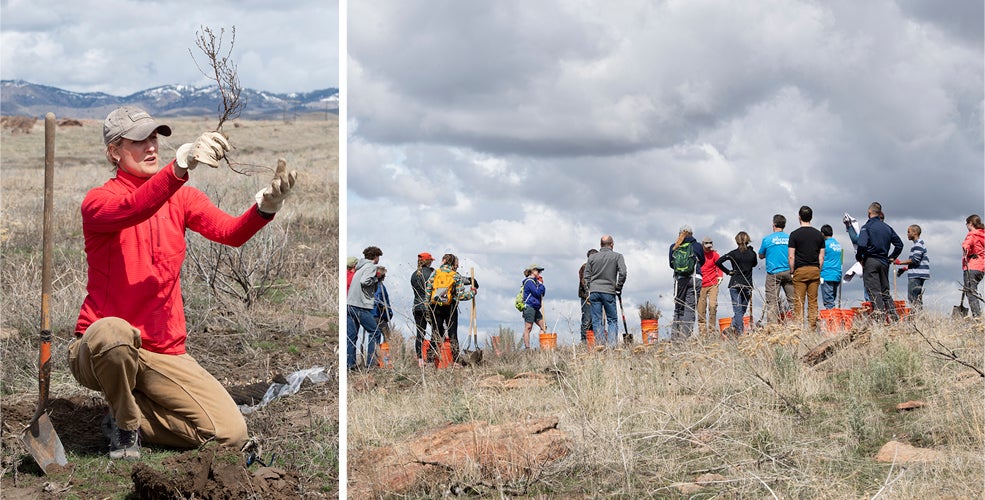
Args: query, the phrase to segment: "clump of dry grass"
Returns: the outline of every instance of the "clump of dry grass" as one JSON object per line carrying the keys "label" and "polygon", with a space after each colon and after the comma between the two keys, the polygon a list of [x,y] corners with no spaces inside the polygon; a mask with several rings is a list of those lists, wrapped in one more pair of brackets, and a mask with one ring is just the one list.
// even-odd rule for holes
{"label": "clump of dry grass", "polygon": [[[561,428],[573,437],[572,453],[520,487],[526,494],[566,495],[675,496],[678,486],[710,471],[726,478],[705,490],[705,494],[739,497],[859,497],[879,494],[897,497],[932,497],[943,491],[957,497],[981,497],[980,472],[985,462],[979,453],[985,443],[985,408],[981,406],[982,378],[959,364],[931,357],[926,343],[906,323],[889,327],[870,325],[869,342],[856,342],[815,367],[804,366],[799,357],[824,339],[818,334],[778,329],[732,341],[699,338],[680,345],[663,344],[647,349],[588,352],[579,346],[497,358],[489,354],[480,368],[420,371],[412,359],[398,359],[395,370],[375,372],[376,388],[349,387],[349,453],[393,444],[415,433],[450,422],[484,420],[496,424],[545,415],[558,415]],[[982,325],[923,315],[915,323],[928,335],[979,362],[983,346]],[[935,463],[902,466],[878,463],[873,459],[880,446],[893,438],[944,452],[944,458]],[[557,373],[557,383],[551,387],[508,391],[479,387],[478,380],[497,373],[508,376],[525,371]],[[929,406],[909,413],[896,412],[895,404],[913,399],[925,401]],[[464,485],[495,480],[465,472],[452,477]],[[422,485],[417,494],[441,494],[449,485]]]}

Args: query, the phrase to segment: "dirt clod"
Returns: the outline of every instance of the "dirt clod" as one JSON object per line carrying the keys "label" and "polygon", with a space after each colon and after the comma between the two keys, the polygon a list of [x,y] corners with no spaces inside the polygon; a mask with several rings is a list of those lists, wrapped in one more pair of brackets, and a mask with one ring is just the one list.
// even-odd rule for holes
{"label": "dirt clod", "polygon": [[159,471],[142,463],[135,464],[131,476],[140,499],[181,499],[188,498],[223,499],[246,498],[260,496],[271,499],[297,498],[299,491],[299,479],[295,473],[280,468],[264,467],[252,472],[245,467],[242,457],[237,451],[208,448],[202,451],[190,451],[163,461],[166,470]]}

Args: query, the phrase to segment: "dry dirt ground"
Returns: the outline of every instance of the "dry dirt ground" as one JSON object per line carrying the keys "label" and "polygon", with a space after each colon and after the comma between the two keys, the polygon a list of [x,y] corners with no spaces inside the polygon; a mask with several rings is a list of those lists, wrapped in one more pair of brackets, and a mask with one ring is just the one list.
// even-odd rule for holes
{"label": "dry dirt ground", "polygon": [[[331,376],[327,382],[303,385],[298,393],[277,399],[246,417],[249,432],[260,444],[258,459],[247,465],[247,455],[237,450],[223,450],[211,444],[189,451],[144,445],[140,462],[110,461],[107,456],[108,443],[98,429],[107,407],[100,394],[80,387],[68,373],[65,356],[75,318],[84,293],[85,270],[77,205],[86,191],[111,177],[101,153],[101,122],[83,121],[81,127],[59,127],[56,140],[55,283],[52,308],[53,360],[50,418],[67,454],[69,465],[42,473],[19,439],[37,404],[37,353],[40,244],[33,248],[41,229],[34,224],[40,204],[40,159],[43,153],[43,126],[40,120],[28,134],[2,130],[2,192],[0,314],[0,473],[0,498],[329,498],[338,496],[338,347],[337,314],[338,192],[338,118],[320,116],[291,121],[244,121],[229,128],[237,159],[245,164],[272,164],[276,157],[287,157],[290,167],[300,170],[299,189],[271,225],[261,231],[288,242],[274,250],[288,263],[268,280],[273,284],[249,309],[233,297],[211,291],[187,260],[182,276],[189,330],[188,351],[242,403],[261,397],[268,384],[298,370],[320,366]],[[225,171],[207,169],[196,178],[197,186],[228,212],[236,213],[256,189],[250,183],[263,182]],[[212,119],[168,119],[175,133],[161,151],[194,138],[195,134],[214,125]],[[260,261],[267,255],[247,248],[243,255]],[[209,256],[207,243],[199,242],[200,255]]]}

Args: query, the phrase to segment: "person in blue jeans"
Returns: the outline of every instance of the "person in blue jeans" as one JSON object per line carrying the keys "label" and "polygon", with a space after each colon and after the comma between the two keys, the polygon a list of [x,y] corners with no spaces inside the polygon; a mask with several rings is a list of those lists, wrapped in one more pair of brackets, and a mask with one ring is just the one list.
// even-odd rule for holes
{"label": "person in blue jeans", "polygon": [[616,298],[621,292],[627,276],[627,270],[623,255],[613,251],[614,241],[611,235],[606,235],[601,238],[599,252],[590,256],[587,261],[584,276],[589,292],[593,329],[596,341],[600,345],[615,345],[618,340],[618,326]]}
{"label": "person in blue jeans", "polygon": [[375,306],[375,295],[380,281],[386,274],[386,268],[379,265],[379,260],[383,253],[378,247],[370,246],[363,250],[364,258],[359,260],[356,265],[356,272],[347,294],[347,370],[357,370],[356,350],[359,328],[362,327],[369,339],[367,351],[366,366],[372,368],[379,334],[378,325],[372,313]]}
{"label": "person in blue jeans", "polygon": [[[740,335],[744,332],[744,317],[751,300],[753,288],[752,273],[758,262],[756,251],[750,247],[750,237],[746,232],[741,231],[734,236],[738,247],[716,260],[716,266],[731,278],[728,285],[733,307],[732,330]],[[731,262],[730,268],[724,265]]]}
{"label": "person in blue jeans", "polygon": [[836,303],[840,288],[842,278],[843,256],[843,250],[840,244],[833,236],[833,229],[830,225],[824,224],[820,230],[825,239],[824,261],[822,267],[820,275],[822,282],[820,288],[823,305],[827,309],[835,308]]}
{"label": "person in blue jeans", "polygon": [[[585,343],[587,340],[587,330],[593,330],[591,310],[591,304],[589,298],[589,292],[585,280],[585,269],[588,261],[579,268],[579,279],[578,296],[580,300],[581,308],[581,324],[580,328],[581,342]],[[586,258],[590,257],[599,251],[595,249],[590,249],[587,253]]]}

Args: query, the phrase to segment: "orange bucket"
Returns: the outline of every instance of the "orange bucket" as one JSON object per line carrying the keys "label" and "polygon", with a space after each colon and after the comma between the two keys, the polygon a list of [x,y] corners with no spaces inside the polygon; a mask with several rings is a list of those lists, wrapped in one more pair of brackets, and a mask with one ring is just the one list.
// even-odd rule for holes
{"label": "orange bucket", "polygon": [[541,350],[554,350],[556,347],[556,333],[541,333],[539,337]]}
{"label": "orange bucket", "polygon": [[732,318],[728,317],[724,318],[721,318],[718,320],[721,333],[722,332],[723,332],[728,328],[730,327],[732,322]]}
{"label": "orange bucket", "polygon": [[587,330],[586,333],[586,341],[587,347],[592,348],[595,346],[595,339],[593,330]]}
{"label": "orange bucket", "polygon": [[641,320],[642,342],[645,345],[655,343],[659,340],[658,335],[658,319],[648,319],[646,320]]}
{"label": "orange bucket", "polygon": [[872,313],[874,309],[873,304],[874,303],[870,301],[866,301],[861,303],[861,308],[860,308],[862,312],[868,314],[868,313]]}
{"label": "orange bucket", "polygon": [[[719,323],[720,331],[723,332],[732,325],[732,317],[727,317],[718,319]],[[752,320],[752,316],[747,315],[743,317],[743,331],[748,332],[751,328]]]}
{"label": "orange bucket", "polygon": [[840,309],[843,326],[845,330],[851,330],[853,323],[853,319],[855,315],[855,309]]}
{"label": "orange bucket", "polygon": [[421,352],[421,359],[426,363],[428,362],[429,354],[430,349],[431,351],[431,343],[429,339],[423,339],[422,343]]}
{"label": "orange bucket", "polygon": [[392,362],[390,356],[390,348],[389,343],[384,341],[379,346],[376,359],[378,367],[383,368],[393,368]]}
{"label": "orange bucket", "polygon": [[436,361],[437,368],[442,369],[447,368],[453,364],[453,359],[450,340],[445,340],[442,344],[440,348],[440,354]]}
{"label": "orange bucket", "polygon": [[842,316],[840,309],[823,309],[819,311],[819,316],[823,323],[825,332],[830,333],[836,333],[841,330]]}
{"label": "orange bucket", "polygon": [[895,308],[897,315],[901,318],[905,317],[908,308],[906,308],[906,300],[896,300],[894,302]]}

